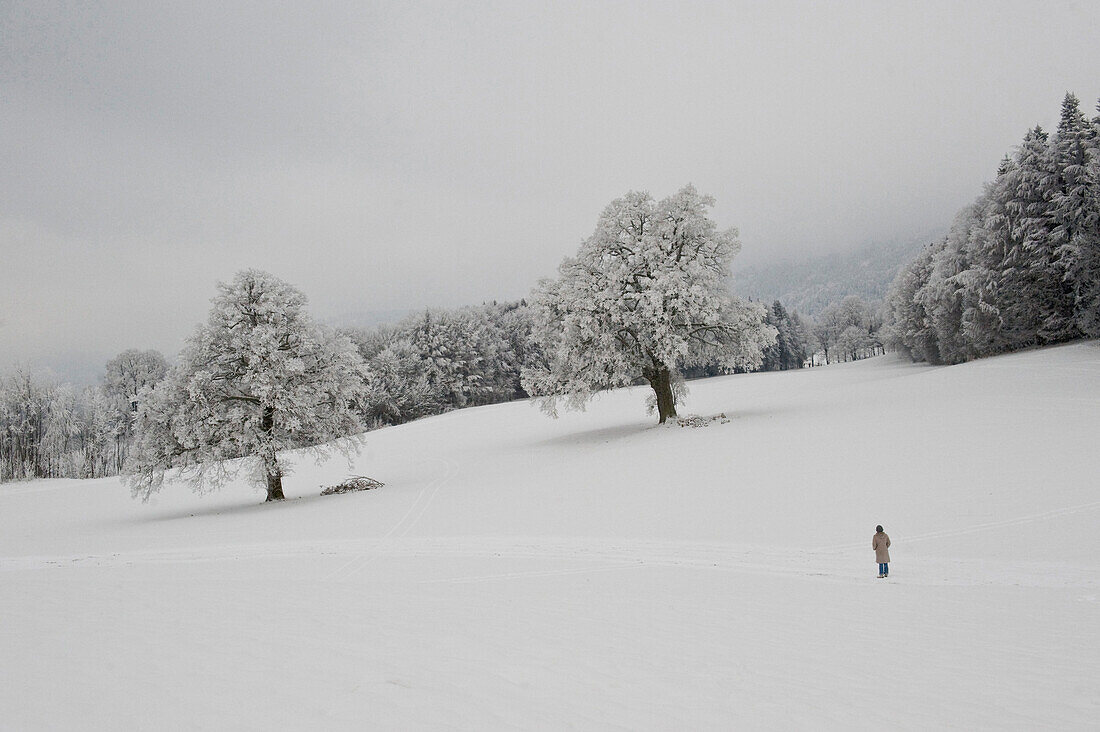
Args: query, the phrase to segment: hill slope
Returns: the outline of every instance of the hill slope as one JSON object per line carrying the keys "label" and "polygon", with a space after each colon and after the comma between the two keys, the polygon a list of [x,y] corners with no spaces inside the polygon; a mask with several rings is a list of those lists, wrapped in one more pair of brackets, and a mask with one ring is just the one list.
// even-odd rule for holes
{"label": "hill slope", "polygon": [[850,251],[823,255],[799,262],[785,261],[736,268],[732,274],[732,289],[737,295],[769,303],[778,299],[789,309],[808,315],[816,315],[831,303],[839,302],[849,295],[855,295],[873,304],[884,298],[901,267],[916,257],[921,249],[939,235],[863,246]]}
{"label": "hill slope", "polygon": [[[658,427],[643,413],[643,390],[608,393],[586,412],[551,421],[525,402],[465,410],[372,433],[354,471],[383,479],[385,489],[320,499],[317,488],[346,476],[348,465],[301,462],[285,486],[297,498],[273,506],[241,484],[202,498],[172,485],[147,505],[133,502],[117,480],[0,485],[0,706],[10,728],[535,728],[728,729],[732,727],[874,728],[1079,727],[1100,715],[1100,559],[1097,429],[1100,400],[1100,343],[1085,343],[936,369],[885,358],[805,371],[742,375],[692,382],[686,412],[728,416],[704,428]],[[893,537],[891,579],[877,581],[870,539],[877,522]]]}

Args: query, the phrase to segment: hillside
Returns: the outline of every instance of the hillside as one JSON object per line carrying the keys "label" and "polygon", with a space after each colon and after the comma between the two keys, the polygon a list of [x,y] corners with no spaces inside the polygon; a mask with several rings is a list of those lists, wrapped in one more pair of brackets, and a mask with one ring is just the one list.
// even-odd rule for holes
{"label": "hillside", "polygon": [[900,268],[913,259],[922,247],[935,239],[936,235],[863,246],[846,252],[832,253],[799,261],[787,260],[735,268],[732,278],[732,289],[737,295],[769,303],[778,299],[789,309],[808,315],[815,315],[831,303],[838,302],[850,295],[856,295],[868,302],[878,302],[883,299]]}
{"label": "hillside", "polygon": [[[525,402],[465,410],[372,432],[357,464],[300,462],[285,484],[290,500],[274,505],[240,483],[203,497],[171,485],[147,504],[133,501],[116,479],[0,485],[0,704],[7,729],[395,729],[1082,728],[1100,718],[1100,554],[1097,432],[1100,401],[1100,343],[1091,342],[940,368],[908,364],[890,357],[802,371],[740,375],[694,381],[684,413],[727,416],[700,428],[655,425],[639,388],[605,394],[585,412],[551,420]],[[383,489],[322,499],[316,493],[353,471],[386,481]],[[891,578],[879,581],[870,544],[876,522],[893,537]]]}

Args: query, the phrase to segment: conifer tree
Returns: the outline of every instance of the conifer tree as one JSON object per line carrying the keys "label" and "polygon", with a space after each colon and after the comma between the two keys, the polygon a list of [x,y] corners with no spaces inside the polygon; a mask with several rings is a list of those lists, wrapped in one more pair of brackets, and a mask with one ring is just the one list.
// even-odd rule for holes
{"label": "conifer tree", "polygon": [[[1069,159],[1081,161],[1079,165],[1068,165],[1066,171],[1066,191],[1058,201],[1058,214],[1063,225],[1064,247],[1061,251],[1065,261],[1067,279],[1072,287],[1077,328],[1087,336],[1100,337],[1100,102],[1097,103],[1097,115],[1085,130],[1075,135],[1073,144],[1067,145]],[[1072,157],[1077,151],[1077,144],[1084,148],[1080,158]]]}
{"label": "conifer tree", "polygon": [[766,323],[777,329],[777,337],[775,343],[765,348],[762,369],[768,371],[801,368],[808,357],[808,344],[801,326],[783,306],[779,300],[775,300],[767,312]]}
{"label": "conifer tree", "polygon": [[1076,320],[1072,317],[1075,310],[1075,294],[1082,289],[1079,283],[1083,276],[1081,269],[1082,260],[1096,235],[1096,219],[1090,203],[1089,162],[1093,131],[1089,122],[1080,110],[1077,97],[1067,92],[1063,102],[1059,126],[1053,142],[1052,153],[1057,174],[1056,186],[1051,199],[1052,243],[1062,279],[1062,299],[1069,323],[1064,338],[1077,335]]}
{"label": "conifer tree", "polygon": [[996,178],[973,205],[960,215],[947,238],[926,251],[899,274],[888,297],[893,342],[919,360],[953,362],[1036,344],[1062,342],[1083,334],[1100,336],[1100,116],[1087,122],[1074,95],[1065,95],[1058,130],[1052,141],[1039,126],[1029,130],[1014,156],[1003,160]]}
{"label": "conifer tree", "polygon": [[948,234],[940,245],[935,248],[928,280],[917,294],[927,311],[935,337],[940,361],[944,363],[959,363],[973,356],[973,352],[963,328],[966,286],[974,273],[968,261],[970,236],[971,231],[978,226],[982,210],[980,201],[960,212]]}
{"label": "conifer tree", "polygon": [[1016,155],[1016,165],[1009,175],[1006,205],[1014,224],[1006,260],[1003,283],[1008,298],[1004,313],[1006,335],[1013,348],[1053,341],[1065,331],[1066,319],[1062,271],[1055,254],[1052,233],[1051,198],[1057,185],[1046,134],[1038,125],[1027,133]]}
{"label": "conifer tree", "polygon": [[968,234],[969,266],[963,286],[963,311],[961,319],[962,333],[972,352],[978,356],[994,354],[1008,347],[1004,333],[1004,315],[1011,294],[1004,285],[1007,258],[1014,226],[1009,209],[1006,205],[1009,174],[1015,169],[1015,162],[1007,154],[999,166],[996,179],[987,185],[983,195],[974,205],[979,215],[978,221]]}
{"label": "conifer tree", "polygon": [[941,361],[934,330],[924,300],[917,295],[929,280],[932,269],[932,260],[936,250],[936,245],[928,245],[917,257],[900,271],[890,289],[886,304],[890,322],[889,340],[896,349],[906,354],[915,361],[926,361],[937,365]]}

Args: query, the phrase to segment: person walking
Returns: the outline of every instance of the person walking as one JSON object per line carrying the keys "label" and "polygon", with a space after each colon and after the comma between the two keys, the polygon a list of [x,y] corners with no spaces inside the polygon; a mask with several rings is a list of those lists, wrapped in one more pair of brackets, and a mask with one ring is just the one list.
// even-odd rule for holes
{"label": "person walking", "polygon": [[879,566],[879,571],[878,578],[884,578],[888,577],[888,564],[890,560],[888,549],[891,543],[888,535],[883,530],[883,526],[879,525],[876,528],[876,533],[873,538],[872,545],[876,555],[876,560]]}

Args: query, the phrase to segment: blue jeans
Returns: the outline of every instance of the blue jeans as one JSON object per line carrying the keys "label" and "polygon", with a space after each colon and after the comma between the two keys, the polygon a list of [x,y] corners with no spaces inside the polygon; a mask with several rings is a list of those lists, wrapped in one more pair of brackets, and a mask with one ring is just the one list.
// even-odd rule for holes
{"label": "blue jeans", "polygon": [[880,575],[888,575],[888,563],[878,563]]}

